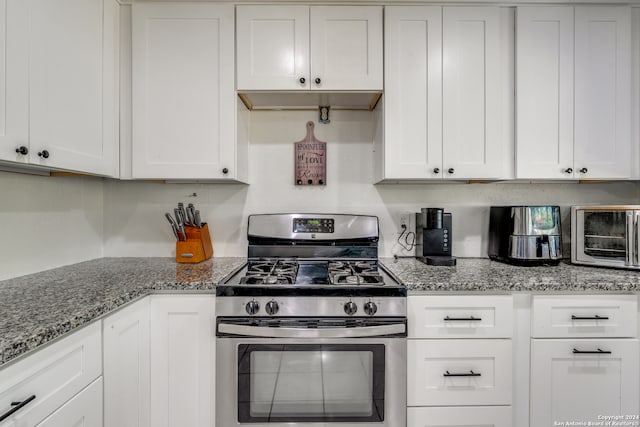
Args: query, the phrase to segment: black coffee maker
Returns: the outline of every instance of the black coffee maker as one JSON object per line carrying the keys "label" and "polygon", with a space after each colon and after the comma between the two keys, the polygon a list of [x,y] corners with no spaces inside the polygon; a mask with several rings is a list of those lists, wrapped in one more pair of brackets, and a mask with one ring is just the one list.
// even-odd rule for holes
{"label": "black coffee maker", "polygon": [[456,266],[456,258],[452,257],[452,220],[451,213],[445,213],[443,208],[422,208],[420,213],[416,213],[416,259],[429,265],[442,266]]}

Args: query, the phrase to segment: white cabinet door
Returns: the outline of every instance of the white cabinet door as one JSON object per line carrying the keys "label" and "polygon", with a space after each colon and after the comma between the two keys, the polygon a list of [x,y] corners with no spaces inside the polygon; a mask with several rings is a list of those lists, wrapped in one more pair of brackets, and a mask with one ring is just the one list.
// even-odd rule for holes
{"label": "white cabinet door", "polygon": [[240,5],[236,7],[237,37],[237,89],[241,91],[274,90],[383,90],[383,61],[382,6],[314,6]]}
{"label": "white cabinet door", "polygon": [[512,410],[510,406],[503,406],[485,407],[477,406],[475,407],[410,407],[407,411],[407,427],[512,427]]}
{"label": "white cabinet door", "polygon": [[385,78],[384,153],[384,177],[390,179],[418,179],[442,177],[442,8],[438,6],[390,6],[385,8]]}
{"label": "white cabinet door", "polygon": [[309,7],[292,5],[282,6],[254,6],[238,5],[236,9],[237,31],[237,90],[293,90],[310,88],[309,29]]}
{"label": "white cabinet door", "polygon": [[[39,427],[73,427],[78,426],[95,427],[99,427],[103,425],[103,410],[102,399],[103,395],[102,382],[102,378],[98,378],[97,380],[75,396],[43,421],[36,426]],[[18,421],[17,426],[21,426]]]}
{"label": "white cabinet door", "polygon": [[501,69],[501,13],[499,7],[444,7],[443,13],[443,171],[446,178],[499,178],[502,174],[503,137],[502,132],[503,120],[506,120],[502,107],[502,90],[508,79],[503,76]]}
{"label": "white cabinet door", "polygon": [[150,414],[149,400],[150,392],[149,315],[149,296],[109,316],[103,320],[104,423],[106,427],[148,427]]}
{"label": "white cabinet door", "polygon": [[381,6],[315,6],[310,9],[310,58],[311,71],[310,76],[312,88],[322,90],[383,90],[383,34],[382,23],[383,19]]}
{"label": "white cabinet door", "polygon": [[234,47],[233,6],[202,3],[179,4],[165,3],[133,4],[132,31],[133,45],[132,96],[133,108],[132,173],[134,178],[177,179],[237,179],[243,176],[236,166],[237,157],[236,148],[236,118],[237,98],[234,92]]}
{"label": "white cabinet door", "polygon": [[574,168],[579,178],[586,179],[611,178],[628,178],[631,174],[630,143],[631,67],[630,57],[631,11],[629,7],[609,7],[586,6],[575,8],[575,139]]}
{"label": "white cabinet door", "polygon": [[29,149],[28,130],[28,116],[29,110],[28,99],[28,4],[25,0],[0,0],[0,160],[26,163],[29,159],[28,154],[21,154],[15,151],[21,147]]}
{"label": "white cabinet door", "polygon": [[215,391],[214,318],[215,295],[151,295],[151,420],[150,424],[154,427],[180,426],[185,427],[211,427],[214,422]]}
{"label": "white cabinet door", "polygon": [[[549,340],[533,339],[531,347],[531,426],[551,426],[561,422],[571,421],[588,423],[599,421],[598,416],[615,415],[634,415],[639,413],[638,348],[638,339],[607,339],[595,340],[575,339]],[[612,353],[596,354],[575,354],[575,351],[597,351],[599,350]]]}
{"label": "white cabinet door", "polygon": [[117,135],[117,41],[118,3],[114,0],[29,0],[29,79],[30,161],[35,164],[51,167],[107,175],[117,175],[118,140]]}
{"label": "white cabinet door", "polygon": [[0,414],[11,408],[11,402],[20,402],[34,395],[32,400],[12,415],[10,419],[15,422],[16,427],[33,427],[59,408],[66,402],[102,375],[102,336],[100,322],[95,322],[63,338],[17,362],[0,370]]}
{"label": "white cabinet door", "polygon": [[516,66],[517,79],[516,138],[516,177],[522,179],[548,178],[553,179],[573,178],[576,173],[573,169],[573,129],[574,97],[573,76],[574,70],[573,51],[574,37],[573,7],[517,7]]}

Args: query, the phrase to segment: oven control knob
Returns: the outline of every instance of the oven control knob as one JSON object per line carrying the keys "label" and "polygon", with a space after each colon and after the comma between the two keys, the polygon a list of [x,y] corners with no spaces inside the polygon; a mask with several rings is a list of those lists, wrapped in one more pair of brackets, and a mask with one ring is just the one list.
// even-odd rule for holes
{"label": "oven control knob", "polygon": [[270,300],[272,301],[267,302],[265,306],[265,309],[268,315],[274,315],[278,313],[279,307],[278,303],[274,300]]}
{"label": "oven control knob", "polygon": [[354,315],[357,311],[357,305],[352,301],[348,301],[350,302],[345,303],[344,308],[345,313],[350,316]]}
{"label": "oven control knob", "polygon": [[365,313],[370,316],[372,316],[376,314],[378,308],[376,304],[374,302],[370,301],[366,303],[365,303],[363,308],[364,308]]}
{"label": "oven control knob", "polygon": [[257,314],[260,308],[260,305],[258,301],[252,300],[246,304],[246,311],[249,315],[253,315]]}

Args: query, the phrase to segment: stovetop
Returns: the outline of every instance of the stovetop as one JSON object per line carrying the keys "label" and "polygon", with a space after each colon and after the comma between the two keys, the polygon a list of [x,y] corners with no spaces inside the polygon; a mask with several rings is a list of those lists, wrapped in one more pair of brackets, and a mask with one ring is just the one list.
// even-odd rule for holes
{"label": "stovetop", "polygon": [[373,259],[297,259],[262,258],[258,259],[250,259],[244,267],[227,278],[216,289],[217,296],[308,296],[312,295],[333,296],[405,296],[406,290],[397,279]]}

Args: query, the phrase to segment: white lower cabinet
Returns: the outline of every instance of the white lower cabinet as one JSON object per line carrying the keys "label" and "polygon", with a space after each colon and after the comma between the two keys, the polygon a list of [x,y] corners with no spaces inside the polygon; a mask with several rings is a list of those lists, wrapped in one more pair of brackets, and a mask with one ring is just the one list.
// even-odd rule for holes
{"label": "white lower cabinet", "polygon": [[639,415],[639,348],[637,339],[533,339],[531,349],[531,427],[559,425],[553,423],[582,422],[586,425],[590,422],[602,421],[601,417],[616,415]]}
{"label": "white lower cabinet", "polygon": [[[71,403],[73,397],[82,395],[91,383],[95,384],[102,374],[102,344],[100,322],[95,322],[78,331],[7,367],[0,370],[0,414],[4,414],[12,407],[11,402],[21,402],[32,397],[32,400],[2,423],[2,427],[9,425],[17,427],[32,427],[36,425],[56,426],[79,425],[73,422],[67,423],[62,420],[80,420],[86,416],[86,420],[92,419],[97,414],[96,422],[85,422],[85,426],[102,426],[102,381],[98,380],[100,394],[97,405],[94,398],[81,398],[83,402],[87,399],[93,403],[84,410],[84,404],[74,404],[65,409],[67,402]],[[60,415],[51,420],[58,410],[62,411]]]}
{"label": "white lower cabinet", "polygon": [[408,297],[407,388],[407,427],[511,427],[513,423],[512,403],[513,399],[513,351],[512,347],[514,308],[512,295],[420,295]]}
{"label": "white lower cabinet", "polygon": [[79,426],[90,427],[98,427],[103,425],[103,382],[101,376],[85,389],[79,393],[43,421],[36,427],[75,427]]}
{"label": "white lower cabinet", "polygon": [[149,332],[150,326],[149,297],[146,297],[109,316],[103,320],[104,367],[104,427],[149,427],[150,407],[150,365]]}
{"label": "white lower cabinet", "polygon": [[178,426],[183,427],[210,427],[214,424],[215,394],[215,344],[215,295],[152,295],[150,307],[151,319],[150,337],[151,411],[150,424],[154,427]]}
{"label": "white lower cabinet", "polygon": [[510,407],[412,407],[408,408],[407,419],[407,427],[512,427],[512,416]]}

